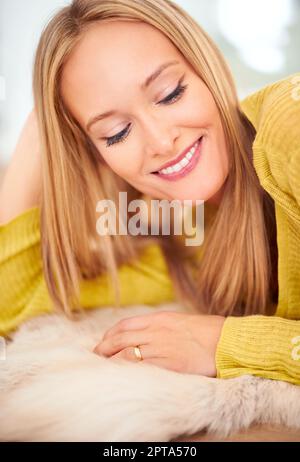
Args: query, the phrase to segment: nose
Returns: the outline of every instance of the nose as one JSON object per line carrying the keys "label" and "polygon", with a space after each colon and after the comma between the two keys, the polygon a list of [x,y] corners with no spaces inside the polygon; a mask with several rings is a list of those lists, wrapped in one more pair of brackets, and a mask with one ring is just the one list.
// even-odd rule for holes
{"label": "nose", "polygon": [[[143,129],[145,136],[144,140],[145,164],[148,171],[154,171],[159,163],[159,159],[164,162],[168,159],[173,157],[177,154],[176,149],[176,141],[179,136],[179,129],[173,124],[164,122],[161,117],[149,116],[148,115],[147,120],[143,119]],[[153,166],[153,170],[151,170],[151,166]]]}

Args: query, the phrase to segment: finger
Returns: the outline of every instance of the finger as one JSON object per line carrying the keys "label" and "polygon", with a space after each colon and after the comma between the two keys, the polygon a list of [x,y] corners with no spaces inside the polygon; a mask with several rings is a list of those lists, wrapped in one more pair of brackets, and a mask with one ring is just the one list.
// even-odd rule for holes
{"label": "finger", "polygon": [[142,353],[142,360],[136,358],[133,347],[129,347],[112,356],[109,360],[110,360],[122,363],[122,361],[128,361],[136,363],[150,364],[159,368],[173,371],[180,372],[177,366],[173,364],[168,357],[151,357],[153,356],[146,357],[151,354],[147,352],[147,345],[143,346]]}
{"label": "finger", "polygon": [[122,350],[128,347],[133,347],[137,345],[144,345],[150,343],[153,339],[153,335],[148,331],[132,331],[130,332],[126,332],[118,333],[104,340],[97,345],[93,350],[95,354],[106,356],[111,356],[116,354]]}
{"label": "finger", "polygon": [[122,319],[111,328],[106,331],[102,339],[102,340],[106,340],[107,338],[112,336],[118,333],[123,331],[138,330],[144,329],[148,327],[153,324],[155,318],[158,313],[150,313],[142,315]]}
{"label": "finger", "polygon": [[165,368],[167,363],[167,358],[163,357],[155,357],[152,349],[150,345],[140,345],[139,348],[141,353],[142,359],[137,358],[134,351],[134,347],[128,347],[114,355],[109,359],[114,360],[125,360],[133,362],[146,362],[159,365]]}
{"label": "finger", "polygon": [[168,363],[169,364],[168,358],[160,358],[154,357],[156,358],[151,358],[143,360],[142,362],[146,364],[150,364],[158,367],[164,369],[173,370],[169,367]]}
{"label": "finger", "polygon": [[[141,359],[137,357],[134,351],[134,347],[127,347],[111,357],[110,359],[115,360],[121,360],[123,359],[132,362],[141,362]],[[143,358],[146,353],[145,351],[145,347],[143,353],[142,352],[142,346],[139,347]]]}

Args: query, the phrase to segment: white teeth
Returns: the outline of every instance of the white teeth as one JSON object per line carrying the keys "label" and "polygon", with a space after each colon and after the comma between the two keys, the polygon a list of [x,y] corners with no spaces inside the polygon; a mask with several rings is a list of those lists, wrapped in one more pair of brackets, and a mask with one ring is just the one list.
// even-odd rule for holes
{"label": "white teeth", "polygon": [[189,164],[190,161],[195,153],[199,142],[198,141],[194,147],[193,145],[193,147],[180,162],[172,166],[165,169],[160,170],[159,173],[165,175],[180,171]]}
{"label": "white teeth", "polygon": [[179,172],[181,170],[181,166],[180,163],[178,163],[174,165],[173,168],[175,172]]}
{"label": "white teeth", "polygon": [[192,157],[193,155],[190,151],[186,156],[186,157],[189,161]]}
{"label": "white teeth", "polygon": [[181,166],[184,167],[189,164],[189,160],[186,158],[184,158],[180,163]]}

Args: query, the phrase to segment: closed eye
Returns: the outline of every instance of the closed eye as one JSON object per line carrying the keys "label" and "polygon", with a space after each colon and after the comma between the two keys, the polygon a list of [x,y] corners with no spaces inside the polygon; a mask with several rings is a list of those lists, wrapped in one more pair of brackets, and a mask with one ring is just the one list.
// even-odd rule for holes
{"label": "closed eye", "polygon": [[[182,85],[182,82],[184,78],[184,75],[179,82],[179,83],[175,90],[169,95],[165,98],[156,104],[161,105],[166,105],[173,104],[179,100],[187,89],[188,85]],[[120,132],[112,137],[104,138],[106,142],[106,146],[109,147],[117,143],[123,142],[128,136],[130,132],[129,127],[130,129],[130,124],[128,124],[125,128],[125,129]]]}

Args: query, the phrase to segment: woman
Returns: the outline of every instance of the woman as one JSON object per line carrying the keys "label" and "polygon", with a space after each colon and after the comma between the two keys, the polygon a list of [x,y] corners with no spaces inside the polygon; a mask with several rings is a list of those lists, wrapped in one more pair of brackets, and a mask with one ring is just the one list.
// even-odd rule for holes
{"label": "woman", "polygon": [[[2,332],[7,333],[27,317],[57,307],[69,314],[73,308],[97,306],[112,303],[111,286],[120,304],[170,300],[173,296],[160,250],[163,254],[177,296],[194,313],[181,314],[175,313],[153,314],[123,320],[107,332],[102,343],[95,346],[95,353],[132,360],[141,359],[172,370],[225,378],[247,373],[300,384],[299,350],[300,324],[300,253],[300,196],[299,101],[295,96],[296,80],[285,79],[265,88],[248,98],[240,105],[232,77],[223,57],[207,35],[192,18],[172,2],[167,0],[127,1],[75,0],[53,18],[43,33],[36,54],[33,89],[41,138],[42,168],[41,205],[42,267],[39,257],[38,209],[32,202],[40,188],[36,185],[24,213],[12,217],[4,209],[1,218],[1,281],[7,282],[2,303]],[[196,251],[192,256],[177,238],[167,237],[97,236],[95,207],[98,201],[108,197],[116,203],[119,191],[125,191],[133,198],[180,199],[203,200],[210,211],[210,221],[200,259]],[[201,138],[200,154],[186,173],[170,173],[164,168],[177,164],[181,154],[197,146]],[[9,198],[2,193],[2,204]],[[104,278],[111,275],[112,285]]]}

